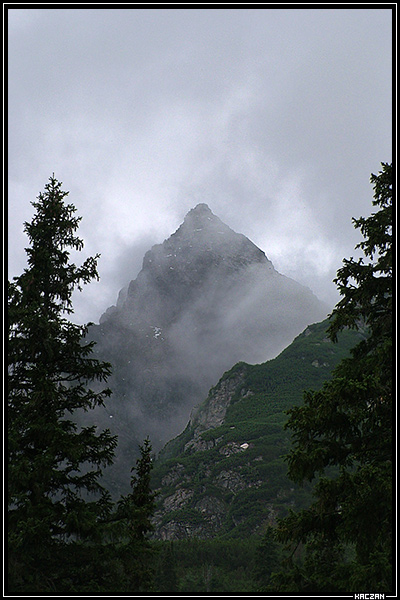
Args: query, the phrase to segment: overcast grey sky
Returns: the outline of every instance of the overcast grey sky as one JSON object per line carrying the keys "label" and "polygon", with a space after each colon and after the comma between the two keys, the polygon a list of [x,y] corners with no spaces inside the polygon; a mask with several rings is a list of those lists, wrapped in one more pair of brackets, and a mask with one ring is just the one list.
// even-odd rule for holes
{"label": "overcast grey sky", "polygon": [[175,232],[187,212],[199,202],[206,202],[214,213],[237,232],[245,234],[264,251],[278,271],[310,287],[316,295],[333,306],[339,298],[332,280],[344,257],[352,256],[360,235],[350,219],[373,212],[370,174],[379,172],[381,162],[391,162],[392,134],[392,11],[387,8],[279,8],[143,8],[69,8],[55,4],[53,9],[17,8],[9,9],[9,96],[9,278],[21,273],[26,263],[23,222],[32,219],[33,202],[54,171],[82,218],[79,234],[85,240],[85,248],[74,260],[80,264],[88,256],[100,252],[99,280],[74,297],[76,322],[97,321],[107,307],[115,303],[119,289],[138,274],[145,251]]}

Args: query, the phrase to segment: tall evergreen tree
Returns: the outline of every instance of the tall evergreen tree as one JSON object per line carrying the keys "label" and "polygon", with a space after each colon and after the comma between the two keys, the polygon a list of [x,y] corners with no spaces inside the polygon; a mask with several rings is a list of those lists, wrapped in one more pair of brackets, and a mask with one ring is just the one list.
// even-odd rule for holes
{"label": "tall evergreen tree", "polygon": [[152,461],[151,453],[152,447],[148,437],[146,438],[143,445],[139,446],[140,452],[140,456],[136,461],[136,467],[132,468],[131,486],[132,490],[128,495],[122,496],[118,503],[117,517],[126,521],[127,525],[127,535],[129,539],[142,542],[147,539],[148,533],[152,531],[153,527],[151,519],[155,509],[155,501],[156,493],[152,491],[150,483],[151,479]]}
{"label": "tall evergreen tree", "polygon": [[357,247],[363,250],[365,258],[344,260],[335,280],[342,297],[332,313],[329,334],[333,341],[340,329],[367,327],[370,333],[335,370],[333,378],[318,392],[305,392],[304,405],[291,410],[287,428],[292,429],[294,444],[288,458],[290,479],[299,482],[316,479],[315,502],[307,509],[281,520],[276,531],[276,538],[292,546],[291,557],[298,545],[305,544],[305,559],[303,563],[288,562],[293,567],[275,576],[273,586],[275,590],[309,593],[334,592],[356,592],[367,589],[385,592],[391,591],[392,509],[392,208],[392,164],[382,163],[382,172],[370,177],[374,188],[373,205],[379,209],[368,218],[353,219],[355,227],[361,229],[364,239]]}
{"label": "tall evergreen tree", "polygon": [[36,210],[32,222],[23,224],[31,245],[27,248],[27,269],[9,285],[8,312],[9,321],[8,372],[8,520],[10,569],[10,588],[26,590],[52,589],[52,574],[47,568],[55,551],[66,541],[83,540],[95,536],[101,519],[107,515],[111,507],[110,497],[99,481],[103,467],[111,463],[117,442],[108,430],[98,432],[95,426],[79,427],[73,418],[77,410],[87,411],[104,402],[111,392],[104,385],[112,367],[91,357],[93,343],[84,342],[87,327],[73,324],[66,318],[73,312],[72,293],[97,276],[97,261],[99,255],[89,258],[79,267],[70,262],[70,250],[82,250],[83,242],[75,233],[81,219],[75,216],[76,208],[65,201],[67,194],[53,175],[33,205]]}
{"label": "tall evergreen tree", "polygon": [[126,542],[120,549],[119,555],[124,566],[124,575],[121,582],[123,586],[122,591],[134,593],[151,591],[154,584],[154,573],[153,569],[154,555],[154,549],[147,537],[153,528],[151,518],[154,514],[156,493],[152,491],[150,483],[152,466],[151,445],[148,437],[140,448],[140,456],[136,462],[136,467],[132,468],[131,486],[132,490],[128,495],[122,496],[118,504],[115,519],[123,526]]}

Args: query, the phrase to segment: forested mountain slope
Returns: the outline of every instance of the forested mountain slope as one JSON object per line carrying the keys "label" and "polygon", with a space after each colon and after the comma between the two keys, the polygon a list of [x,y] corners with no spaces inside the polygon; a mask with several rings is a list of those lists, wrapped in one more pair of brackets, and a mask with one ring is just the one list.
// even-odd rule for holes
{"label": "forested mountain slope", "polygon": [[155,463],[153,473],[153,486],[159,493],[156,517],[156,536],[162,539],[180,539],[195,536],[202,538],[217,536],[241,536],[263,531],[266,525],[274,523],[277,517],[285,514],[289,507],[302,507],[310,501],[310,487],[296,487],[286,476],[287,467],[282,457],[289,450],[290,434],[283,429],[287,418],[285,411],[295,405],[301,404],[304,390],[319,389],[338,363],[360,339],[362,333],[349,330],[342,332],[336,345],[325,336],[329,321],[309,325],[277,358],[261,364],[251,365],[241,362],[225,373],[216,386],[211,389],[206,400],[193,411],[190,421],[184,432],[165,446]]}

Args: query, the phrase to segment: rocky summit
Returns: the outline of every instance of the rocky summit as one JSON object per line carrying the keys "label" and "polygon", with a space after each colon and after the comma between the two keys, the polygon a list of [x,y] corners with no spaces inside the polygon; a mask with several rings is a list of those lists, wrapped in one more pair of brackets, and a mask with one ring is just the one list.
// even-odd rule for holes
{"label": "rocky summit", "polygon": [[275,357],[309,324],[324,319],[329,309],[307,288],[277,272],[263,251],[243,235],[235,232],[214,215],[206,204],[199,204],[189,211],[180,227],[161,244],[155,245],[145,254],[141,271],[119,294],[117,305],[110,307],[100,319],[100,324],[90,328],[88,336],[96,342],[95,351],[98,357],[113,364],[113,374],[108,383],[114,393],[106,406],[95,411],[99,425],[108,427],[120,438],[110,486],[118,490],[129,484],[129,473],[137,455],[138,444],[148,435],[155,452],[185,428],[193,408],[206,397],[210,387],[216,383],[224,372],[238,362],[259,363]]}

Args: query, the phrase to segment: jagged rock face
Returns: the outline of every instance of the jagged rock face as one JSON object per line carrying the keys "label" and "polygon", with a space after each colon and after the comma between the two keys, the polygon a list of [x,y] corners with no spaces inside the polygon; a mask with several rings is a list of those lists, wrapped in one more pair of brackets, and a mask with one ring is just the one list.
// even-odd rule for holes
{"label": "jagged rock face", "polygon": [[186,426],[193,406],[201,401],[223,373],[238,361],[256,363],[275,357],[307,325],[325,317],[329,310],[308,289],[278,273],[264,253],[246,237],[233,231],[211,212],[207,205],[199,204],[189,212],[180,228],[161,244],[155,245],[145,255],[141,272],[120,294],[117,305],[107,310],[100,320],[100,325],[91,328],[90,335],[97,343],[96,350],[99,357],[112,363],[115,372],[109,382],[113,396],[107,407],[108,415],[98,411],[99,423],[113,416],[106,424],[121,438],[117,462],[130,461],[126,477],[139,444],[148,434],[156,452]]}
{"label": "jagged rock face", "polygon": [[201,410],[193,410],[188,426],[192,428],[193,433],[192,438],[186,443],[184,448],[185,452],[194,452],[211,449],[219,440],[213,440],[205,441],[200,435],[205,431],[218,427],[223,424],[226,412],[231,403],[233,396],[243,379],[241,373],[220,382],[218,386],[212,390],[207,399],[206,403],[201,405]]}
{"label": "jagged rock face", "polygon": [[[155,245],[144,256],[143,267],[136,280],[131,282],[126,292],[119,301],[117,309],[105,313],[99,322],[103,323],[110,318],[117,318],[128,328],[146,323],[161,330],[181,320],[187,309],[190,314],[197,312],[197,316],[207,308],[217,308],[216,304],[224,301],[220,288],[224,288],[226,295],[235,284],[237,275],[247,267],[263,264],[264,272],[272,275],[275,271],[272,265],[263,252],[244,236],[234,232],[209,210],[208,205],[200,204],[188,213],[183,223],[175,233],[162,244]],[[207,306],[198,306],[200,296],[204,297],[205,292],[207,296],[206,301]],[[213,307],[209,306],[213,299],[210,290],[217,295]]]}

